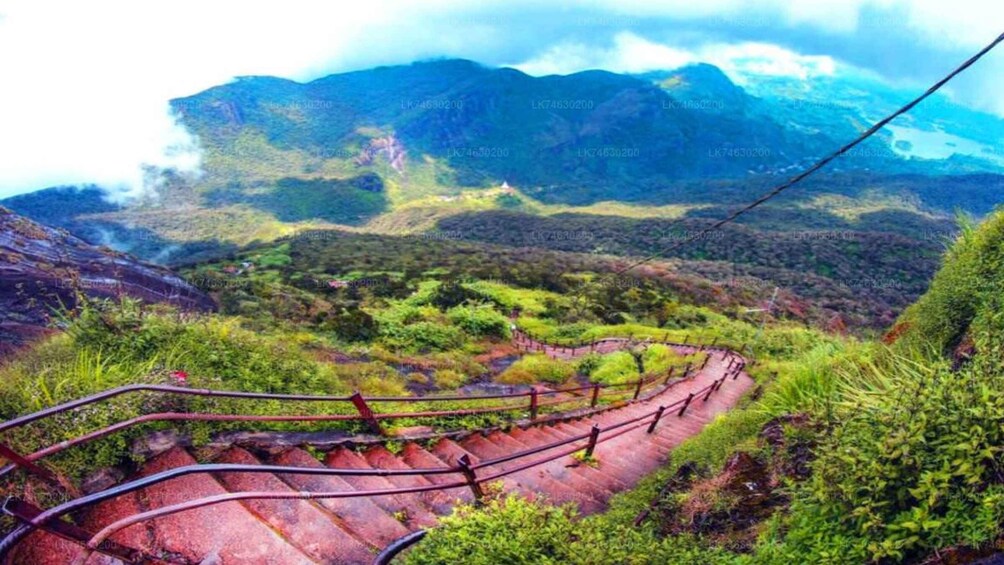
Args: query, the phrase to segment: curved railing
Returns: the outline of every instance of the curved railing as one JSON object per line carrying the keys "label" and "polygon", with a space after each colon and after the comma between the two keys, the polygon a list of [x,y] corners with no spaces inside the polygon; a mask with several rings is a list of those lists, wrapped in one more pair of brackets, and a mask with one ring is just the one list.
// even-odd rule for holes
{"label": "curved railing", "polygon": [[[170,515],[231,501],[281,499],[332,499],[417,493],[466,487],[471,489],[476,500],[484,498],[482,485],[521,471],[545,464],[580,451],[590,456],[598,445],[645,426],[653,433],[666,411],[679,409],[676,416],[683,417],[693,401],[700,396],[706,402],[729,378],[737,379],[744,366],[742,359],[733,356],[724,375],[707,386],[689,393],[686,397],[635,417],[623,420],[602,428],[596,425],[587,433],[475,463],[465,456],[455,466],[412,469],[384,469],[312,468],[269,465],[201,464],[175,468],[69,501],[44,511],[36,509],[17,499],[8,498],[2,510],[18,519],[22,524],[0,542],[0,562],[14,546],[35,529],[41,529],[84,545],[89,553],[100,552],[128,562],[135,562],[149,557],[138,550],[126,547],[109,540],[116,532],[133,525]],[[66,523],[60,518],[104,501],[182,476],[209,473],[257,473],[344,476],[412,476],[457,475],[455,482],[414,487],[358,491],[318,492],[275,491],[236,492],[196,499],[139,513],[116,521],[93,535]],[[477,473],[516,460],[527,460],[506,468]],[[543,457],[531,458],[545,452],[552,452]]]}
{"label": "curved railing", "polygon": [[[0,433],[8,432],[41,420],[130,393],[147,392],[168,395],[308,402],[332,402],[351,403],[357,413],[268,415],[224,414],[189,412],[159,412],[130,418],[38,450],[24,456],[0,441],[0,456],[9,461],[0,470],[0,479],[19,468],[54,484],[61,485],[57,477],[37,463],[41,460],[78,445],[85,444],[140,425],[155,422],[183,421],[272,422],[323,422],[352,421],[365,422],[377,433],[384,433],[379,421],[409,418],[435,418],[518,411],[528,411],[531,420],[537,419],[540,409],[583,401],[588,398],[590,407],[596,407],[600,401],[609,399],[611,391],[618,396],[633,388],[633,401],[650,385],[663,381],[667,384],[674,375],[675,367],[665,375],[652,375],[625,383],[584,385],[575,387],[541,390],[534,387],[530,391],[503,394],[434,396],[415,397],[383,396],[365,397],[357,392],[350,396],[301,395],[240,392],[161,385],[131,385],[116,388],[0,423]],[[465,402],[513,399],[526,399],[526,403],[445,410],[429,410],[383,413],[374,411],[371,405],[382,403],[412,403]],[[558,395],[572,395],[567,398],[541,399]],[[683,370],[683,376],[689,375],[691,369],[689,365]]]}

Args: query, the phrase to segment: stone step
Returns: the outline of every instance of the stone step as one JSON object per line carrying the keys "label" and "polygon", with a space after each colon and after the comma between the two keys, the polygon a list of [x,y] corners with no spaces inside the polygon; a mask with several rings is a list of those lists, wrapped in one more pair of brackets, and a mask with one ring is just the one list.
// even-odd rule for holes
{"label": "stone step", "polygon": [[[179,555],[193,562],[200,562],[214,559],[223,563],[257,563],[275,565],[316,563],[312,559],[282,538],[248,511],[241,503],[232,501],[178,513],[153,520],[155,554],[162,552]],[[140,490],[140,498],[148,509],[160,508],[201,498],[225,494],[226,490],[213,476],[203,474],[178,477]],[[156,456],[143,466],[140,476],[149,476],[174,468],[196,464],[195,459],[183,449],[176,447]]]}
{"label": "stone step", "polygon": [[[613,475],[603,473],[573,459],[574,463],[568,462],[565,468],[600,488],[605,489],[610,494],[623,489],[624,485]],[[539,445],[555,441],[553,437],[542,432],[534,427],[524,429],[515,429],[510,433],[514,438],[528,445]]]}
{"label": "stone step", "polygon": [[[434,468],[446,467],[450,466],[432,453],[423,448],[418,443],[408,443],[402,449],[400,456],[402,461],[413,468]],[[468,503],[473,502],[473,494],[467,486],[440,491],[450,497],[452,503],[456,504],[457,502]],[[431,482],[439,485],[452,484],[461,480],[460,475],[450,474],[437,474],[424,477]]]}
{"label": "stone step", "polygon": [[[605,500],[612,494],[607,488],[579,474],[575,473],[575,469],[580,463],[570,455],[567,455],[543,465],[523,471],[522,473],[534,472],[549,479],[556,484],[570,489],[577,495],[573,501],[577,503],[582,513],[594,513],[602,511],[606,507]],[[510,445],[509,449],[522,451],[548,442],[531,442],[527,435],[517,428],[506,434],[501,434],[497,441],[503,445]],[[529,461],[567,450],[569,446],[562,447],[536,454],[523,459],[523,461]]]}
{"label": "stone step", "polygon": [[[403,457],[395,455],[383,446],[377,445],[369,448],[362,453],[368,464],[374,468],[401,470],[411,470],[416,468],[406,463]],[[415,494],[422,502],[422,504],[436,514],[443,515],[449,514],[452,510],[452,497],[442,491],[434,490]],[[434,487],[436,484],[426,477],[417,475],[407,476],[389,476],[385,478],[396,488]],[[438,461],[435,465],[419,465],[418,469],[433,469],[443,467]],[[441,475],[456,480],[460,480],[460,475],[456,474]]]}
{"label": "stone step", "polygon": [[[318,499],[319,503],[338,518],[345,529],[355,537],[376,548],[382,548],[396,539],[409,533],[408,528],[367,498],[359,497]],[[312,475],[283,474],[278,477],[296,490],[315,492],[352,492],[356,490],[341,477]],[[294,447],[275,456],[272,462],[278,465],[319,468],[325,466],[304,450]]]}
{"label": "stone step", "polygon": [[[323,509],[319,504],[312,501],[292,499],[250,500],[241,502],[246,508],[306,554],[321,563],[340,564],[363,563],[372,558],[370,548],[339,525],[333,515]],[[218,473],[217,478],[226,489],[232,492],[269,491],[292,493],[296,491],[273,474],[229,473]],[[258,466],[261,462],[250,453],[240,448],[231,448],[219,456],[215,462]]]}
{"label": "stone step", "polygon": [[[517,472],[509,477],[524,487],[527,492],[545,495],[550,502],[556,504],[575,503],[584,511],[594,510],[598,506],[597,501],[587,493],[580,492],[571,485],[563,484],[556,480],[541,466]],[[476,453],[483,459],[509,455],[524,450],[525,446],[521,445],[506,434],[499,432],[495,432],[486,437],[477,434],[463,443],[466,448]],[[559,449],[547,451],[504,463],[496,467],[506,470],[515,468],[534,460],[543,459]]]}
{"label": "stone step", "polygon": [[[437,517],[427,508],[419,497],[413,494],[396,494],[376,496],[369,498],[377,505],[405,524],[412,530],[431,527],[437,523]],[[347,448],[338,448],[328,454],[324,462],[329,468],[340,468],[370,470],[374,468],[361,455]],[[345,476],[344,480],[358,490],[391,490],[395,488],[394,484],[384,477],[374,476]]]}

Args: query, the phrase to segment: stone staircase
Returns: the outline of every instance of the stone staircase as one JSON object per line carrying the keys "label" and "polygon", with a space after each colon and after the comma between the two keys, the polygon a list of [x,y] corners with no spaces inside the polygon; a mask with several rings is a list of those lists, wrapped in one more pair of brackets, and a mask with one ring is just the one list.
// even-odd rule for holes
{"label": "stone staircase", "polygon": [[[376,552],[396,539],[418,529],[431,527],[457,503],[473,501],[472,491],[465,487],[416,493],[307,500],[281,499],[230,501],[182,512],[130,526],[116,533],[109,539],[157,557],[153,562],[221,564],[370,564]],[[665,462],[672,448],[697,433],[718,414],[733,407],[754,382],[743,372],[734,379],[730,377],[706,401],[696,397],[682,418],[668,409],[651,435],[643,426],[596,445],[594,465],[582,464],[569,455],[544,464],[525,468],[527,462],[569,449],[567,444],[530,456],[478,469],[478,477],[519,469],[501,479],[503,490],[556,503],[575,503],[584,514],[604,511],[611,494],[628,489]],[[587,434],[595,424],[602,428],[637,417],[677,401],[725,376],[730,362],[726,354],[714,352],[705,368],[691,378],[641,402],[583,417],[482,434],[476,433],[459,440],[441,439],[430,444],[406,443],[398,454],[378,445],[357,452],[343,447],[326,454],[323,463],[303,449],[294,448],[276,453],[254,453],[235,446],[219,453],[212,462],[359,469],[422,469],[455,467],[464,455],[471,464]],[[188,500],[234,492],[353,492],[457,484],[458,474],[395,476],[337,476],[222,473],[185,475],[100,503],[78,518],[77,523],[92,533],[119,519]],[[24,565],[83,563],[92,564],[120,563],[116,559],[96,554],[82,560],[82,546],[36,530],[16,546],[9,563]],[[137,478],[196,463],[192,454],[181,448],[174,448],[147,461]]]}

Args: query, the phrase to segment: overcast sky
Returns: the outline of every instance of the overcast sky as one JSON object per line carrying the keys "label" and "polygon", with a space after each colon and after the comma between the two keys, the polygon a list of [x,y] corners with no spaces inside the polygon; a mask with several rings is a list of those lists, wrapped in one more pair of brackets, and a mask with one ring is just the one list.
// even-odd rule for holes
{"label": "overcast sky", "polygon": [[[694,61],[708,61],[733,72],[752,65],[759,71],[807,77],[849,65],[873,71],[891,82],[926,87],[1004,30],[1004,4],[996,0],[710,0],[692,1],[612,0],[546,2],[515,0],[383,0],[349,1],[95,0],[0,0],[0,197],[60,184],[96,183],[134,192],[142,187],[141,164],[195,169],[199,166],[194,141],[169,117],[167,99],[191,94],[241,75],[274,75],[305,81],[331,73],[442,56],[470,58],[489,65],[511,65],[533,74],[564,73],[593,68],[632,72],[673,68]],[[966,105],[1004,115],[1004,47],[952,84],[952,96]]]}

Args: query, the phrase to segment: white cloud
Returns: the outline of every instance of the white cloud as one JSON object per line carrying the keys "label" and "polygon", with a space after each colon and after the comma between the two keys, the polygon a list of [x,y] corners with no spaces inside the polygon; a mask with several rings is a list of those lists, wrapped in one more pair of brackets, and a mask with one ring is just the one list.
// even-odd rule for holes
{"label": "white cloud", "polygon": [[563,44],[552,47],[539,56],[527,61],[510,65],[528,74],[539,76],[551,74],[565,74],[592,69],[602,69],[616,72],[635,73],[658,69],[673,69],[695,61],[694,53],[651,42],[631,33],[622,33],[615,36],[612,47],[606,48],[576,43]]}
{"label": "white cloud", "polygon": [[616,72],[637,73],[653,70],[671,70],[691,63],[705,62],[715,65],[740,82],[745,74],[797,77],[804,80],[813,76],[832,75],[838,64],[829,56],[802,55],[775,45],[750,42],[732,44],[716,43],[704,45],[692,51],[652,42],[631,33],[620,33],[614,39],[612,45],[606,48],[575,43],[557,45],[531,60],[510,65],[532,75],[565,74],[591,69],[603,69]]}
{"label": "white cloud", "polygon": [[[197,169],[191,138],[174,124],[167,112],[167,99],[189,95],[240,75],[265,74],[305,80],[333,72],[436,56],[460,56],[495,64],[515,62],[530,73],[542,74],[597,67],[630,72],[671,67],[703,59],[734,73],[746,69],[803,76],[832,72],[832,58],[729,37],[675,37],[680,23],[706,22],[705,29],[753,27],[782,31],[796,29],[845,42],[864,26],[908,30],[914,38],[946,51],[970,50],[992,38],[1004,16],[1004,4],[977,0],[733,0],[655,3],[650,0],[572,0],[560,4],[521,0],[471,2],[460,0],[369,0],[365,2],[230,0],[0,0],[0,197],[56,184],[97,183],[128,194],[144,190],[142,164]],[[1004,99],[997,96],[1004,57],[999,54],[971,72],[987,103],[1004,112]],[[877,21],[874,10],[899,10],[903,15]]]}

